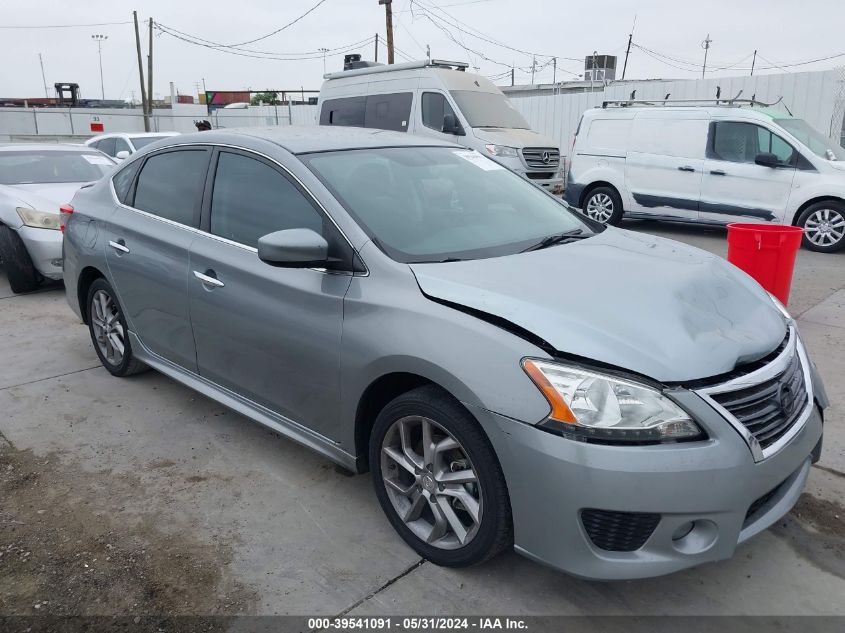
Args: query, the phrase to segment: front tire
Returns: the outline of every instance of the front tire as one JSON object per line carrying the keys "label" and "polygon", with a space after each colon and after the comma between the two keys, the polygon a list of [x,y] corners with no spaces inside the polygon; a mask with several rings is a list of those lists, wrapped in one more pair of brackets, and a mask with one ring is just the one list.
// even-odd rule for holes
{"label": "front tire", "polygon": [[377,497],[390,522],[399,534],[420,556],[440,566],[461,567],[482,563],[512,544],[512,519],[506,484],[495,452],[478,424],[458,402],[438,387],[425,385],[393,399],[378,415],[370,438],[369,461]]}
{"label": "front tire", "polygon": [[809,206],[800,216],[796,224],[804,229],[804,234],[802,242],[805,248],[812,251],[828,253],[836,252],[845,246],[845,204],[835,201],[822,201]]}
{"label": "front tire", "polygon": [[618,225],[624,213],[621,197],[613,187],[607,186],[600,186],[590,190],[584,199],[583,208],[584,214],[594,220],[607,225]]}
{"label": "front tire", "polygon": [[18,234],[7,226],[0,225],[0,258],[3,262],[10,288],[15,293],[22,293],[34,291],[40,283],[40,275],[34,266],[31,258],[22,240]]}
{"label": "front tire", "polygon": [[134,357],[128,335],[128,329],[124,313],[110,284],[102,277],[92,283],[88,291],[87,304],[89,330],[94,348],[102,364],[112,375],[120,377],[128,376],[146,370],[148,367]]}

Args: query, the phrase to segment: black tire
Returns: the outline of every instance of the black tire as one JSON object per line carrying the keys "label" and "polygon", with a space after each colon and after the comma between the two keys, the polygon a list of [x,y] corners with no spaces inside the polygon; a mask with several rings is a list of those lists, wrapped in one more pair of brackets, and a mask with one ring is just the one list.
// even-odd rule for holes
{"label": "black tire", "polygon": [[[449,567],[462,567],[478,564],[488,560],[512,545],[512,518],[509,498],[505,480],[495,453],[489,441],[478,424],[458,401],[438,387],[432,385],[417,388],[398,397],[387,404],[377,417],[370,439],[369,460],[376,494],[383,510],[396,531],[419,555],[437,565]],[[459,442],[477,476],[480,491],[481,511],[477,531],[468,543],[454,549],[444,549],[428,544],[411,530],[400,517],[388,495],[382,474],[382,444],[386,435],[396,421],[409,416],[421,416],[434,422]]]}
{"label": "black tire", "polygon": [[31,292],[37,288],[42,278],[34,266],[31,258],[23,242],[17,233],[5,225],[0,225],[0,259],[3,263],[11,290],[15,293]]}
{"label": "black tire", "polygon": [[[818,202],[811,205],[800,215],[797,222],[798,226],[806,230],[802,241],[803,246],[809,250],[818,252],[829,253],[835,252],[845,247],[845,203],[831,200]],[[828,232],[823,232],[824,228]]]}
{"label": "black tire", "polygon": [[[94,349],[103,366],[114,376],[123,377],[146,371],[149,367],[134,357],[128,335],[128,327],[123,311],[111,286],[104,278],[99,278],[92,283],[88,292],[85,308],[87,312],[89,331]],[[110,359],[101,348],[96,329],[97,311],[93,304],[98,293],[105,293],[110,299],[115,309],[110,314],[116,314],[117,320],[122,329],[123,353],[119,359]]]}
{"label": "black tire", "polygon": [[[601,223],[615,226],[619,224],[624,213],[621,197],[614,187],[607,186],[598,186],[588,190],[583,200],[582,210],[585,215]],[[609,199],[611,207],[610,212],[607,218],[603,220],[594,210],[589,210],[591,202],[595,201],[601,208],[607,209],[607,199]],[[605,204],[599,204],[601,202]]]}

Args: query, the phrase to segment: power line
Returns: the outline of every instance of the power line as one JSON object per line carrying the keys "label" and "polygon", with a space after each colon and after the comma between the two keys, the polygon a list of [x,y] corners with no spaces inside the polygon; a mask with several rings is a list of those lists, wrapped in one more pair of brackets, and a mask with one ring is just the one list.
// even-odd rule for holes
{"label": "power line", "polygon": [[231,46],[235,47],[253,43],[262,40],[266,39],[288,28],[301,20],[314,11],[328,0],[319,0],[318,2],[304,13],[290,22],[279,28],[265,35],[249,40],[231,45]]}

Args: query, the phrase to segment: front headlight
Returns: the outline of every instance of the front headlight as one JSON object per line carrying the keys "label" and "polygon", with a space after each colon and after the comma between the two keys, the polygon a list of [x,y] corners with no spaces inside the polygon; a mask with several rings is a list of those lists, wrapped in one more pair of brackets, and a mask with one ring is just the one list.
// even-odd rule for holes
{"label": "front headlight", "polygon": [[517,149],[509,146],[490,144],[486,144],[485,148],[490,155],[501,157],[517,157],[518,155]]}
{"label": "front headlight", "polygon": [[56,230],[60,230],[60,217],[58,213],[44,212],[28,208],[18,207],[16,210],[23,223],[27,226],[38,228]]}
{"label": "front headlight", "polygon": [[548,401],[552,409],[548,418],[538,425],[545,429],[571,438],[604,443],[655,443],[703,439],[706,435],[684,410],[657,390],[649,386],[552,362],[530,359],[525,359],[522,364],[525,371]]}

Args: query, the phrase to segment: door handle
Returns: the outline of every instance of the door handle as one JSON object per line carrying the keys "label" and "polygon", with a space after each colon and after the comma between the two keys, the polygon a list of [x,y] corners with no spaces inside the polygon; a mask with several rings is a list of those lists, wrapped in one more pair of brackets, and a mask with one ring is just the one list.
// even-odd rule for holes
{"label": "door handle", "polygon": [[204,273],[194,270],[193,275],[204,284],[209,286],[216,287],[224,287],[225,284],[214,276],[209,275],[205,273],[212,273],[214,271],[208,270]]}
{"label": "door handle", "polygon": [[130,249],[126,246],[124,241],[125,240],[121,239],[117,241],[109,241],[109,246],[119,252],[124,253],[129,253]]}
{"label": "door handle", "polygon": [[722,170],[711,170],[710,173],[711,175],[724,176],[726,175],[726,172]]}
{"label": "door handle", "polygon": [[695,171],[694,167],[690,166],[680,166],[679,165],[678,170],[686,172],[695,172]]}

